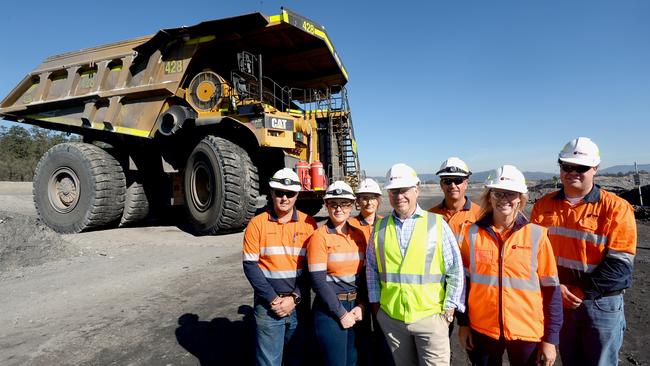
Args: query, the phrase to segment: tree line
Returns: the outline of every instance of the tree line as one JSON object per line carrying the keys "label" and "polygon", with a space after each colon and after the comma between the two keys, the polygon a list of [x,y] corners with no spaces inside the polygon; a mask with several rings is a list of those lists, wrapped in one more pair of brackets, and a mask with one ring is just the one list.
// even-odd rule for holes
{"label": "tree line", "polygon": [[80,141],[79,137],[75,135],[47,130],[34,126],[29,129],[19,126],[12,126],[8,128],[0,125],[0,181],[32,181],[35,168],[40,158],[48,149],[57,144],[69,141]]}

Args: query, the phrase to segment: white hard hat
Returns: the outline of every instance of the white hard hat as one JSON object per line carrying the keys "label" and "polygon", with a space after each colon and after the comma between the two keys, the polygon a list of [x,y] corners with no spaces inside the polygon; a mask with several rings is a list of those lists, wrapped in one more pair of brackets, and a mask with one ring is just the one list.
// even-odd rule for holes
{"label": "white hard hat", "polygon": [[499,189],[513,191],[521,193],[527,193],[527,188],[524,175],[513,165],[504,165],[490,173],[485,182],[485,187],[491,189]]}
{"label": "white hard hat", "polygon": [[590,138],[584,137],[579,137],[566,143],[559,155],[559,160],[563,162],[579,165],[594,167],[599,165],[601,161],[599,148]]}
{"label": "white hard hat", "polygon": [[392,166],[388,171],[386,175],[386,179],[387,183],[385,187],[387,189],[391,189],[412,187],[417,185],[421,182],[416,173],[411,167],[403,163],[399,163]]}
{"label": "white hard hat", "polygon": [[450,157],[443,162],[438,171],[435,175],[442,176],[457,176],[468,177],[472,174],[468,166],[464,161],[457,157]]}
{"label": "white hard hat", "polygon": [[359,185],[356,192],[357,194],[366,193],[371,193],[379,195],[382,195],[382,193],[378,183],[374,180],[369,178],[365,178],[367,179],[362,180]]}
{"label": "white hard hat", "polygon": [[284,168],[277,171],[269,181],[269,186],[274,189],[287,190],[285,191],[301,192],[301,186],[298,175],[292,169],[288,168]]}
{"label": "white hard hat", "polygon": [[354,196],[352,188],[346,183],[342,181],[336,181],[327,187],[326,193],[323,199],[325,200],[332,199],[344,199],[355,200],[355,196]]}

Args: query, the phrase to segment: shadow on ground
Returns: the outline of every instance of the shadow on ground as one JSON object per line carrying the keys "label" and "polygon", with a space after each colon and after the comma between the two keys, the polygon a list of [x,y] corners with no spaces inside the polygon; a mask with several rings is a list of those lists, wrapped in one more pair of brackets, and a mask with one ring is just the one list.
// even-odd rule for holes
{"label": "shadow on ground", "polygon": [[179,344],[198,359],[201,366],[224,365],[254,365],[254,322],[253,307],[246,305],[241,305],[237,312],[243,315],[242,320],[232,321],[223,317],[215,318],[210,321],[201,321],[198,315],[189,313],[184,314],[178,318],[179,327],[175,331],[176,338]]}

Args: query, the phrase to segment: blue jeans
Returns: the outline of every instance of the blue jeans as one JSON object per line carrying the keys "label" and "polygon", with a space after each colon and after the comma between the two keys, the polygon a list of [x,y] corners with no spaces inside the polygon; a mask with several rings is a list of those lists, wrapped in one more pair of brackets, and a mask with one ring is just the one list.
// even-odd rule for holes
{"label": "blue jeans", "polygon": [[560,354],[563,365],[596,365],[609,366],[618,364],[618,355],[623,339],[623,334],[626,327],[624,312],[624,301],[623,294],[595,299],[584,299],[581,305],[576,309],[564,309],[564,323],[560,335]]}
{"label": "blue jeans", "polygon": [[256,301],[254,308],[254,312],[256,325],[256,365],[263,366],[279,366],[283,364],[283,358],[285,365],[300,365],[302,362],[302,353],[303,337],[300,330],[298,312],[296,308],[289,316],[280,318],[271,310],[269,305]]}
{"label": "blue jeans", "polygon": [[[330,312],[320,298],[316,297],[312,309],[315,335],[324,361],[324,365],[341,366],[353,366],[357,364],[357,350],[355,344],[355,329],[357,325],[351,328],[343,329],[339,321],[338,317]],[[344,308],[349,311],[356,305],[356,301],[340,301]]]}

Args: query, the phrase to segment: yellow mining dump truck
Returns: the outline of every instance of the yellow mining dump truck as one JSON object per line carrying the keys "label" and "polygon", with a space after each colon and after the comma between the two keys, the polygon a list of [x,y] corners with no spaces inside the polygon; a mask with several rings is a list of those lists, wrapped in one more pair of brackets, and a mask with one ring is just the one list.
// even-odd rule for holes
{"label": "yellow mining dump truck", "polygon": [[333,180],[344,180],[355,186],[359,179],[360,169],[345,85],[349,77],[322,25],[282,8],[280,15],[268,16],[259,13],[203,22],[193,26],[162,30],[153,35],[49,57],[21,81],[0,104],[0,118],[80,135],[83,142],[68,142],[53,147],[41,159],[36,167],[33,190],[35,205],[41,219],[55,231],[67,233],[116,225],[132,224],[169,205],[184,205],[192,228],[196,233],[211,234],[243,229],[256,210],[258,196],[268,193],[268,179],[278,168],[299,166],[303,188],[297,206],[311,215],[321,209],[325,186]]}

